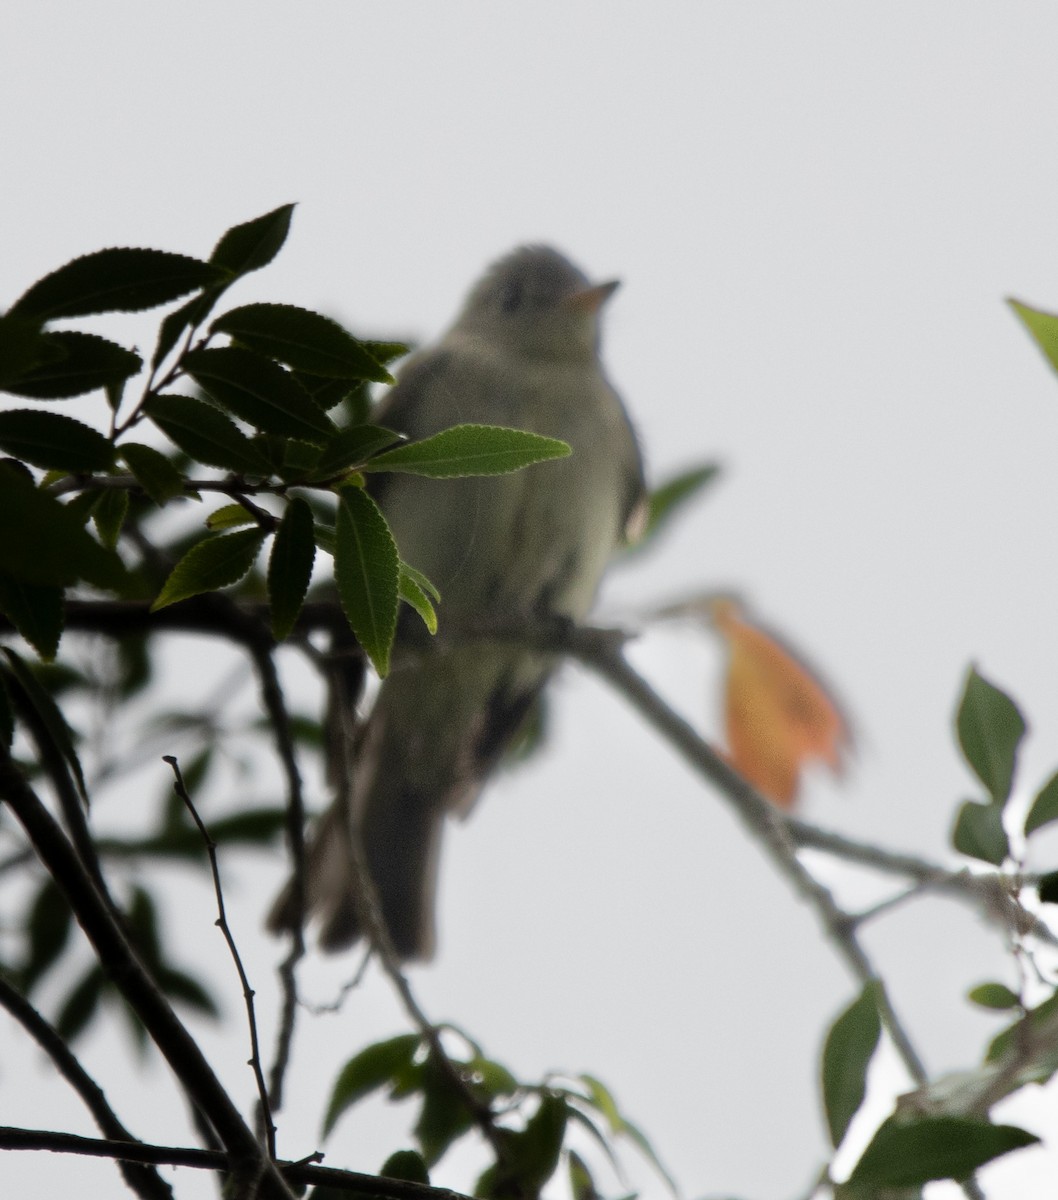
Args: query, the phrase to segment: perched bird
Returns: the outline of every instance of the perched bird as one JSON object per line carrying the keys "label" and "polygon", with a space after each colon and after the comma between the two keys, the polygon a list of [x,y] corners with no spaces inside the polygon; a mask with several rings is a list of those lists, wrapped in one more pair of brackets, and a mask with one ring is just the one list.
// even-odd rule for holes
{"label": "perched bird", "polygon": [[[391,526],[402,558],[428,576],[441,592],[439,644],[431,644],[417,621],[401,620],[392,673],[384,680],[358,741],[350,818],[333,806],[309,842],[307,909],[320,920],[320,944],[329,951],[348,945],[363,934],[349,855],[350,821],[356,828],[392,943],[402,959],[429,959],[435,950],[434,903],[442,827],[447,813],[466,814],[554,668],[554,658],[504,641],[444,641],[444,629],[556,616],[577,620],[587,616],[606,566],[645,496],[640,454],[625,412],[599,361],[599,312],[618,284],[591,285],[583,273],[552,248],[534,246],[518,249],[492,267],[472,290],[456,322],[437,344],[412,356],[372,419],[415,440],[461,422],[511,426],[568,441],[574,454],[500,477],[436,480],[401,474],[374,477],[373,493]],[[290,924],[290,896],[280,898],[270,920],[274,930]]]}

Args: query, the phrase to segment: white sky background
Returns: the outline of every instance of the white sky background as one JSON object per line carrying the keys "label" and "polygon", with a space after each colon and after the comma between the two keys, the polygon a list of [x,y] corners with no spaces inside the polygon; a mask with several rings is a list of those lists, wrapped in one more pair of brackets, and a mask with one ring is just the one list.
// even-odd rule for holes
{"label": "white sky background", "polygon": [[[484,265],[522,241],[552,241],[595,277],[625,280],[608,313],[604,358],[639,427],[652,477],[718,456],[726,478],[652,557],[615,575],[602,607],[614,615],[703,586],[737,586],[832,678],[854,714],[862,750],[847,788],[813,783],[803,813],[855,836],[942,857],[955,803],[973,792],[949,730],[968,661],[1019,698],[1033,725],[1020,780],[1031,790],[1058,764],[1053,528],[1058,510],[1058,383],[1002,301],[1007,294],[1058,309],[1057,10],[1052,4],[627,4],[565,5],[182,4],[178,11],[133,4],[15,6],[0,45],[0,307],[68,257],[108,245],[144,245],[206,256],[224,228],[297,199],[292,235],[276,264],[242,284],[232,300],[279,299],[335,313],[365,335],[435,337]],[[805,1190],[825,1150],[815,1082],[821,1031],[856,989],[815,925],[714,796],[595,681],[570,668],[560,680],[553,755],[494,786],[470,823],[449,833],[443,865],[440,960],[412,977],[427,1012],[459,1022],[526,1077],[559,1067],[597,1072],[651,1137],[687,1193],[789,1197]],[[960,999],[972,983],[1011,975],[997,938],[951,902],[923,900],[871,929],[867,941],[932,1072],[971,1066],[995,1025]],[[384,982],[373,976],[338,1018],[302,1023],[291,1107],[281,1118],[281,1153],[296,1158],[317,1148],[319,1104],[338,1063],[364,1040],[405,1029]],[[185,1140],[164,1069],[125,1070],[120,1033],[87,1043],[84,1056],[136,1134],[160,1142]],[[0,1122],[94,1131],[86,1116],[4,1019]],[[196,882],[170,932],[187,961],[218,964],[234,1024],[205,1038],[225,1080],[250,1101],[238,992],[223,959],[206,889]],[[715,721],[715,654],[697,634],[672,630],[646,639],[635,660],[697,722]],[[269,945],[256,928],[281,869],[255,857],[225,868],[270,1037]],[[87,1198],[116,1194],[112,1166],[12,1154],[0,1161],[0,1191],[32,1196],[84,1177]],[[347,1117],[327,1147],[329,1164],[375,1170],[411,1121],[399,1112]],[[985,1175],[992,1197],[1051,1195],[1055,1151],[1025,1153]],[[170,654],[177,689],[203,691],[213,657],[182,644]],[[883,894],[845,868],[819,867],[853,905]],[[1038,1099],[1008,1117],[1047,1137],[1055,1110]],[[306,973],[321,999],[351,970],[353,959]],[[469,1187],[471,1169],[457,1158],[437,1182]],[[179,1172],[180,1197],[211,1194],[204,1181]],[[111,802],[102,823],[140,819]],[[165,785],[161,766],[143,782],[151,797]],[[652,1195],[661,1188],[636,1167],[632,1178]]]}

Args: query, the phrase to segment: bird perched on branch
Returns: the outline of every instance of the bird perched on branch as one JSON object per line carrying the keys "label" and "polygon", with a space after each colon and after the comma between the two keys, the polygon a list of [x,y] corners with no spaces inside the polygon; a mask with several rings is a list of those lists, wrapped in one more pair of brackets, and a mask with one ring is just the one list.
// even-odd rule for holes
{"label": "bird perched on branch", "polygon": [[[443,630],[553,617],[578,621],[587,615],[606,567],[645,498],[640,453],[621,401],[607,380],[599,359],[600,312],[618,284],[591,285],[583,273],[552,248],[533,246],[517,250],[494,265],[474,287],[454,324],[437,344],[411,357],[372,419],[415,440],[463,422],[510,426],[568,441],[573,455],[498,477],[433,480],[400,473],[374,478],[372,491],[390,524],[402,558],[427,575],[441,592],[439,645],[429,645],[421,627],[402,621],[393,671],[383,682],[360,737],[348,804],[326,813],[309,844],[306,886],[307,909],[320,920],[320,944],[329,951],[348,945],[363,934],[363,907],[357,901],[349,838],[357,837],[380,900],[382,918],[399,957],[428,959],[435,948],[434,902],[442,828],[447,813],[466,815],[554,669],[554,657],[507,642],[478,640],[444,644]],[[290,893],[279,899],[269,922],[274,930],[292,923]]]}

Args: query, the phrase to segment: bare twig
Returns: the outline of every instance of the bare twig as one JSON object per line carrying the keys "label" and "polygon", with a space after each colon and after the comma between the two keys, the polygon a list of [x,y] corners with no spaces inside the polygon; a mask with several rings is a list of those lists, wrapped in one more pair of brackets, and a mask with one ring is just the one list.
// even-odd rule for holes
{"label": "bare twig", "polygon": [[262,1067],[255,1011],[254,995],[227,918],[216,850],[216,846],[187,791],[178,762],[174,756],[162,756],[170,766],[175,776],[174,790],[183,802],[203,838],[209,860],[218,912],[217,924],[226,942],[241,983],[246,1008],[251,1048],[250,1066],[254,1072],[269,1158],[275,1159],[275,1127],[271,1114],[267,1088]]}
{"label": "bare twig", "polygon": [[[147,971],[72,845],[24,777],[5,746],[0,741],[0,800],[5,800],[28,835],[41,860],[65,895],[105,970],[143,1024],[194,1104],[207,1116],[227,1150],[229,1170],[237,1182],[260,1175],[260,1200],[292,1200],[290,1191],[217,1078],[212,1067]],[[236,1194],[247,1194],[244,1185]]]}
{"label": "bare twig", "polygon": [[[56,1068],[82,1099],[102,1133],[110,1140],[139,1143],[137,1139],[129,1132],[111,1107],[102,1089],[87,1072],[59,1033],[18,990],[0,972],[0,1003],[50,1057]],[[120,1169],[130,1189],[143,1200],[172,1200],[172,1188],[151,1166],[121,1161]]]}
{"label": "bare twig", "polygon": [[303,926],[306,903],[304,827],[305,813],[303,791],[289,715],[271,650],[263,646],[254,646],[251,651],[258,677],[263,704],[268,716],[276,751],[286,779],[286,826],[292,869],[291,891],[293,918],[291,929],[291,945],[278,970],[282,1002],[274,1056],[269,1075],[268,1099],[273,1113],[282,1106],[284,1078],[290,1061],[298,1003],[296,970],[306,951]]}

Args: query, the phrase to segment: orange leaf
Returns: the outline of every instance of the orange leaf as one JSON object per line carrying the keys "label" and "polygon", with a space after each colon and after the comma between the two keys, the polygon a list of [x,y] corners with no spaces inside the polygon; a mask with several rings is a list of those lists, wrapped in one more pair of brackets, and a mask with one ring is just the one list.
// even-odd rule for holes
{"label": "orange leaf", "polygon": [[710,601],[711,622],[728,644],[729,660],[725,691],[725,723],[730,765],[780,808],[791,809],[796,801],[802,770],[810,760],[820,759],[836,773],[841,773],[843,752],[851,743],[849,727],[835,700],[804,663],[774,637],[749,621],[735,600],[724,598]]}

